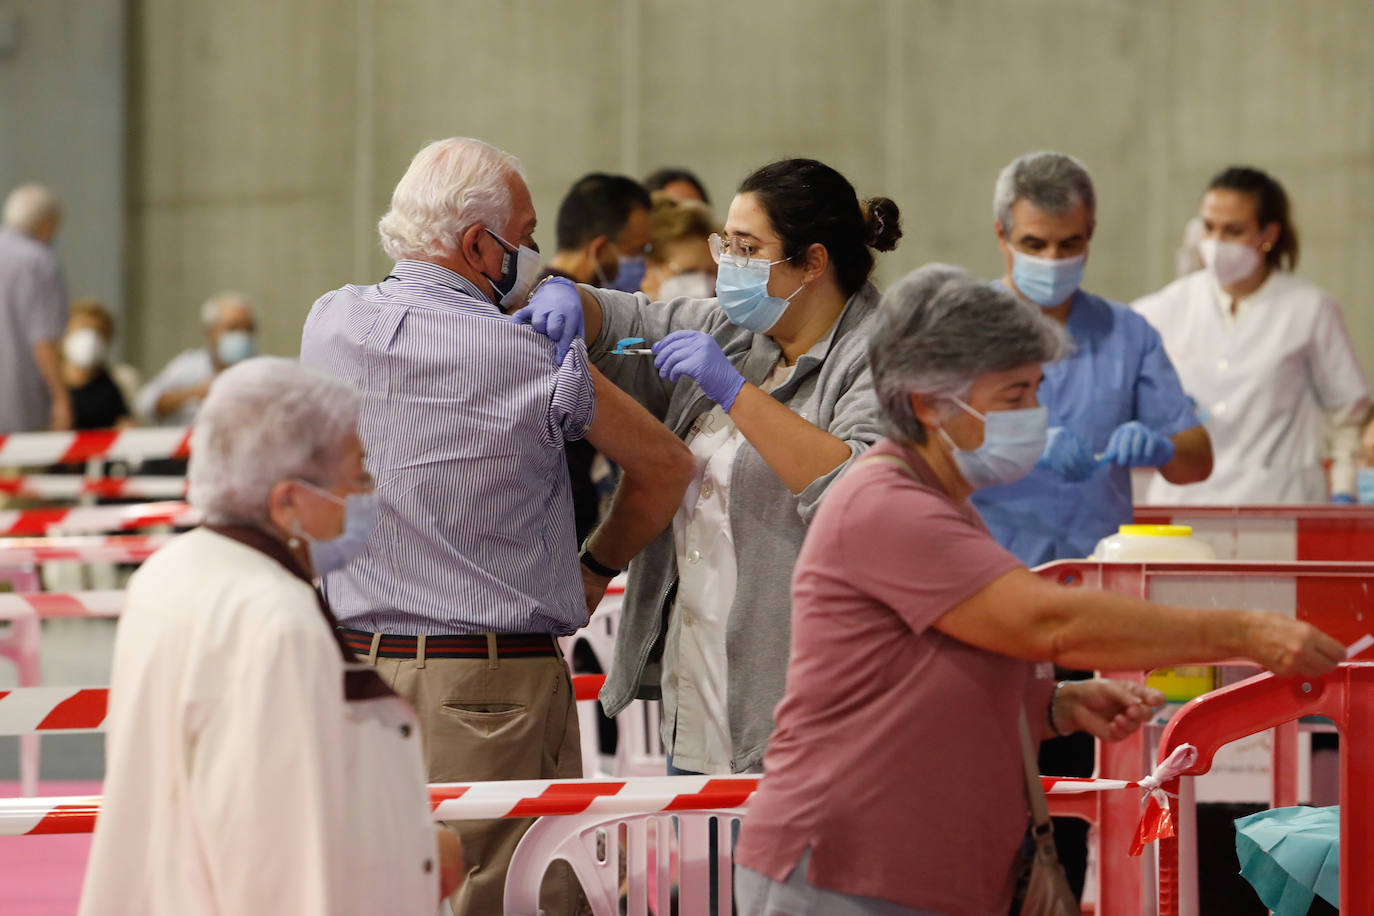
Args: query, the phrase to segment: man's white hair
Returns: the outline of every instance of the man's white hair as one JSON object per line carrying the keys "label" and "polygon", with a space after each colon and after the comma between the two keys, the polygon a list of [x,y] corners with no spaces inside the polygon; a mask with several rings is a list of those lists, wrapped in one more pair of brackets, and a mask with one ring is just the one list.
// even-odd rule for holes
{"label": "man's white hair", "polygon": [[61,212],[60,202],[55,194],[47,187],[39,184],[24,184],[13,189],[6,198],[3,210],[3,223],[6,228],[31,236],[46,223],[60,218]]}
{"label": "man's white hair", "polygon": [[995,183],[993,207],[995,218],[1009,238],[1012,231],[1012,209],[1019,200],[1025,199],[1034,207],[1047,213],[1061,214],[1081,203],[1086,209],[1089,235],[1095,227],[1096,197],[1091,175],[1081,161],[1069,155],[1051,151],[1027,153],[1015,159],[1002,170]]}
{"label": "man's white hair", "polygon": [[189,468],[189,500],[211,524],[244,524],[264,526],[269,522],[269,494],[278,480],[301,479],[326,487],[334,482],[348,435],[356,431],[361,405],[360,395],[346,383],[283,358],[257,356],[230,367],[216,378],[200,411],[192,435]]}
{"label": "man's white hair", "polygon": [[203,304],[201,310],[201,317],[204,327],[210,328],[220,320],[224,310],[231,305],[241,305],[251,313],[252,307],[246,296],[236,291],[227,290],[218,293],[206,300]]}
{"label": "man's white hair", "polygon": [[451,138],[432,142],[418,152],[393,192],[390,209],[377,224],[385,252],[394,259],[445,257],[456,250],[461,234],[476,223],[498,230],[510,220],[512,204],[508,181],[511,174],[525,177],[518,159],[490,144],[471,138]]}

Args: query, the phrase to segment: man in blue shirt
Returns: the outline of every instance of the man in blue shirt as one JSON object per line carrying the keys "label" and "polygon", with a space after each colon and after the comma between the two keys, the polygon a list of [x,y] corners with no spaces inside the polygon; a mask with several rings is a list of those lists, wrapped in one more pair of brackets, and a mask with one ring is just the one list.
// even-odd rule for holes
{"label": "man in blue shirt", "polygon": [[[1171,483],[1184,484],[1204,480],[1212,471],[1210,439],[1164,350],[1160,334],[1137,313],[1079,288],[1095,224],[1095,190],[1087,170],[1074,157],[1049,151],[1020,156],[1002,170],[994,191],[995,230],[1007,267],[1001,282],[1066,328],[1075,348],[1067,357],[1045,366],[1038,401],[1048,409],[1051,438],[1032,473],[1012,484],[978,490],[971,497],[996,540],[1028,566],[1090,555],[1097,541],[1132,521],[1131,469],[1155,467]],[[1091,775],[1095,751],[1091,737],[1078,735],[1042,742],[1040,771],[1057,775]],[[1072,818],[1055,818],[1056,845],[1072,886],[1081,895],[1086,869],[1086,823]],[[1091,672],[1059,671],[1057,677],[1089,677]]]}
{"label": "man in blue shirt", "polygon": [[1023,155],[1004,168],[995,186],[995,230],[1008,270],[1002,281],[1021,297],[1041,305],[1045,315],[1066,327],[1075,349],[1067,358],[1046,366],[1038,400],[1049,409],[1050,441],[1036,469],[1015,484],[981,490],[971,497],[997,541],[1030,567],[1058,559],[1088,556],[1098,540],[1132,521],[1131,468],[1155,466],[1170,483],[1185,484],[1207,479],[1213,465],[1210,440],[1163,347],[1159,333],[1133,311],[1079,288],[1095,223],[1095,194],[1090,176],[1078,160],[1060,153],[1044,152]]}

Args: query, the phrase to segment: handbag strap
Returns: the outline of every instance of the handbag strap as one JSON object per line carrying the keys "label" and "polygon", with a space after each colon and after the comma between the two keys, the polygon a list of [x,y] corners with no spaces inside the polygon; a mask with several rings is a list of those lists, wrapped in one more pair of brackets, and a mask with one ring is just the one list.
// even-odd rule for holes
{"label": "handbag strap", "polygon": [[1019,712],[1018,724],[1024,772],[1026,796],[1032,816],[1037,842],[1040,842],[1040,835],[1047,832],[1043,829],[1052,826],[1047,801],[1040,778],[1038,764],[1030,734],[1024,707]]}

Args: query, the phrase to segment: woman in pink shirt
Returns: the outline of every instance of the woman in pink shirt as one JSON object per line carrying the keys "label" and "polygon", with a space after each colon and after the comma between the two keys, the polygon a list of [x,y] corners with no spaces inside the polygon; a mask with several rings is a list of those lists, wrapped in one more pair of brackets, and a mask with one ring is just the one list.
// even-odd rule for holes
{"label": "woman in pink shirt", "polygon": [[1117,741],[1145,721],[1163,697],[1142,687],[1104,680],[1052,684],[1052,662],[1073,668],[1139,669],[1233,657],[1248,657],[1279,674],[1321,675],[1343,659],[1342,645],[1308,625],[1271,612],[1192,609],[1154,604],[1112,593],[1062,587],[1033,575],[990,537],[967,498],[975,489],[1017,480],[1041,457],[1047,421],[1035,398],[1044,363],[1063,354],[1064,336],[1033,307],[955,268],[935,264],[913,272],[884,295],[869,350],[875,385],[889,434],[831,488],[812,525],[794,573],[791,657],[761,786],[751,802],[737,852],[737,898],[744,915],[931,914],[977,916],[1008,913],[1028,814],[1016,721],[1023,710],[1044,736],[1080,730]]}

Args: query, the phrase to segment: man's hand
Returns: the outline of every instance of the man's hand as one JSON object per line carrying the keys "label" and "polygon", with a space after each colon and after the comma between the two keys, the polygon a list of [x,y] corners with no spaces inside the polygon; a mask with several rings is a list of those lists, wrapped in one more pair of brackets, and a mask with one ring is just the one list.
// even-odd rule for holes
{"label": "man's hand", "polygon": [[1122,740],[1152,718],[1155,711],[1166,703],[1164,695],[1159,690],[1128,682],[1097,678],[1085,681],[1070,681],[1062,684],[1055,695],[1054,707],[1051,711],[1055,725],[1061,732],[1084,731],[1102,740],[1113,742]]}
{"label": "man's hand", "polygon": [[604,596],[612,578],[599,575],[583,564],[579,564],[581,573],[585,599],[589,617],[593,614]]}
{"label": "man's hand", "polygon": [[436,826],[437,857],[439,865],[440,902],[455,893],[463,883],[465,866],[461,841],[457,833],[445,827]]}
{"label": "man's hand", "polygon": [[584,336],[584,318],[581,298],[575,283],[563,277],[551,277],[541,283],[535,291],[528,304],[511,315],[509,321],[518,324],[527,324],[556,343],[556,363],[561,365],[574,340]]}

